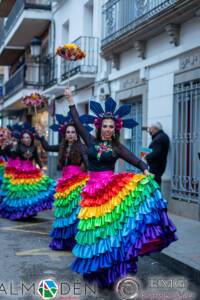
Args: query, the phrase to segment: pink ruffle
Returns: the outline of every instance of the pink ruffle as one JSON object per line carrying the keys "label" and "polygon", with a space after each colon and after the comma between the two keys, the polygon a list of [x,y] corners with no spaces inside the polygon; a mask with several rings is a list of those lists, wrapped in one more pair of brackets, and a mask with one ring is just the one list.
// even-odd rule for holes
{"label": "pink ruffle", "polygon": [[7,165],[7,168],[15,168],[20,165],[20,159],[18,158],[15,159],[9,158]]}
{"label": "pink ruffle", "polygon": [[62,177],[66,179],[69,178],[71,178],[72,175],[76,175],[81,173],[85,174],[84,173],[81,169],[80,166],[68,165],[70,166],[65,166],[62,171]]}
{"label": "pink ruffle", "polygon": [[102,189],[108,185],[109,183],[113,181],[113,174],[115,174],[111,171],[104,171],[102,172],[90,172],[89,174],[89,178],[90,178],[86,186],[85,186],[83,190],[83,194],[86,194],[84,193],[91,195],[97,193],[98,190]]}

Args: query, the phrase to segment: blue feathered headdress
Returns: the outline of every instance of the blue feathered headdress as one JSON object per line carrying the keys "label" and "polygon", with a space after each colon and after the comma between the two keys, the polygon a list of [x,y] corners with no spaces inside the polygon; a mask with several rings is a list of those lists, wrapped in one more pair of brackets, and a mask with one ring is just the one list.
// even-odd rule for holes
{"label": "blue feathered headdress", "polygon": [[11,135],[19,140],[22,135],[22,134],[26,132],[30,134],[32,139],[33,139],[33,135],[35,134],[35,128],[33,127],[28,123],[23,123],[25,124],[19,125],[20,124],[8,125],[7,128],[11,131]]}
{"label": "blue feathered headdress", "polygon": [[84,115],[80,118],[82,122],[82,123],[89,124],[94,124],[96,128],[101,128],[102,122],[104,118],[108,118],[109,117],[114,119],[115,121],[116,129],[119,130],[123,127],[126,128],[133,128],[137,126],[138,124],[135,120],[128,118],[130,119],[125,119],[123,118],[131,112],[131,106],[130,104],[126,104],[122,105],[117,109],[117,103],[110,97],[109,96],[105,102],[105,109],[103,109],[101,104],[95,101],[90,101],[90,107],[91,111],[97,116],[88,115]]}
{"label": "blue feathered headdress", "polygon": [[[72,113],[68,112],[67,116],[63,116],[62,114],[55,114],[57,123],[54,124],[49,127],[51,129],[55,132],[58,132],[62,134],[63,135],[64,135],[66,130],[66,126],[71,124],[72,125],[74,126],[72,119],[71,114]],[[93,130],[93,128],[88,125],[84,125],[84,126],[89,132]]]}

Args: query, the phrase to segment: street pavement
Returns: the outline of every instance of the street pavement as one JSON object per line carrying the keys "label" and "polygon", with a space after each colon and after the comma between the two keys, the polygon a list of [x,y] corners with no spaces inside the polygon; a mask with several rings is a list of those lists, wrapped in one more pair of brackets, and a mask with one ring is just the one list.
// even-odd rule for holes
{"label": "street pavement", "polygon": [[182,299],[187,300],[191,299],[200,300],[200,289],[198,284],[186,274],[182,275],[180,268],[180,272],[173,270],[173,266],[167,263],[167,259],[163,262],[159,260],[159,255],[155,258],[148,256],[139,259],[138,270],[137,275],[132,275],[110,289],[98,289],[95,285],[83,281],[82,277],[71,271],[70,266],[74,258],[72,252],[62,251],[52,251],[48,246],[50,239],[49,234],[53,220],[52,212],[40,213],[37,217],[24,221],[18,221],[16,222],[4,219],[0,219],[0,299],[5,300],[26,299],[24,300],[42,299],[37,290],[39,282],[46,279],[52,279],[57,283],[58,287],[57,295],[55,299],[70,300],[91,300],[95,299],[99,300],[120,299],[156,299],[173,300]]}

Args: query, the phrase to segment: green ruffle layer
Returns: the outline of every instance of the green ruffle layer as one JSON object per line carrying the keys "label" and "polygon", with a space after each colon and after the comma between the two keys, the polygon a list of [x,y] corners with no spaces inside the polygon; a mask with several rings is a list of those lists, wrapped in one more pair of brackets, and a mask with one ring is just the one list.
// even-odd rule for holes
{"label": "green ruffle layer", "polygon": [[54,180],[50,178],[47,176],[43,176],[40,181],[37,182],[32,184],[27,184],[23,183],[19,184],[14,184],[14,185],[10,182],[8,185],[8,192],[7,197],[12,199],[12,198],[16,199],[17,198],[21,198],[32,197],[36,196],[39,192],[48,190],[48,186],[52,186],[54,184]]}
{"label": "green ruffle layer", "polygon": [[84,185],[77,187],[76,190],[75,190],[71,192],[70,193],[66,198],[59,198],[54,201],[54,206],[59,207],[65,207],[69,205],[71,201],[73,201],[75,198],[79,197],[82,190],[82,188]]}
{"label": "green ruffle layer", "polygon": [[80,192],[77,196],[77,193],[74,193],[74,198],[72,199],[71,200],[66,207],[57,207],[54,212],[54,216],[57,218],[61,218],[68,217],[78,205],[81,199]]}
{"label": "green ruffle layer", "polygon": [[[150,177],[146,177],[140,181],[134,190],[127,196],[124,199],[119,205],[114,208],[112,212],[105,215],[97,218],[81,219],[79,222],[78,227],[79,231],[76,237],[78,243],[83,244],[93,243],[98,237],[104,237],[108,235],[113,235],[113,232],[116,232],[116,230],[121,228],[121,224],[125,222],[126,218],[133,217],[138,210],[138,207],[145,201],[146,197],[150,197],[154,191],[158,188],[158,184]],[[132,204],[134,200],[134,205]],[[131,207],[131,210],[128,208]]]}

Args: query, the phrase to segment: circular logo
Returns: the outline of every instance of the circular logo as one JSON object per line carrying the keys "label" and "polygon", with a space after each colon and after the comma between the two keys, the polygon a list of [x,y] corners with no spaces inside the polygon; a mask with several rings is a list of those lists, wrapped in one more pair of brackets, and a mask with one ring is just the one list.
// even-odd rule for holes
{"label": "circular logo", "polygon": [[136,279],[130,276],[129,277],[121,278],[123,279],[119,280],[116,286],[116,291],[120,299],[124,300],[135,299],[139,294],[139,289],[140,285]]}
{"label": "circular logo", "polygon": [[58,290],[58,286],[55,281],[54,281],[51,279],[47,279],[40,281],[40,282],[38,286],[38,292],[42,299],[52,299],[56,297]]}

